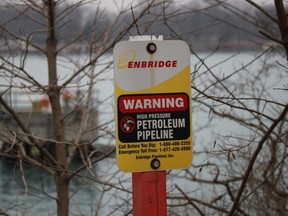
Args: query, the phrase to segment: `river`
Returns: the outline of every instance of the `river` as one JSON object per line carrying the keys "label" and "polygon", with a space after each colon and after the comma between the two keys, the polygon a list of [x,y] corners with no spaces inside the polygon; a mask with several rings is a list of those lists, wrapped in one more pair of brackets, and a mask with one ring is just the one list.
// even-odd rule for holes
{"label": "river", "polygon": [[[121,173],[117,168],[115,158],[110,158],[97,164],[90,170],[86,170],[83,175],[91,173],[95,176],[91,179],[85,178],[74,178],[70,186],[70,215],[121,215],[128,214],[131,209],[131,173]],[[24,165],[24,176],[20,175],[19,164],[6,160],[0,160],[0,209],[10,215],[27,215],[31,216],[40,215],[56,215],[55,194],[55,186],[52,178],[39,169]],[[198,105],[193,109],[194,149],[196,152],[205,150],[205,143],[210,145],[218,134],[231,133],[244,129],[231,122],[213,122],[214,127],[209,128],[199,131],[200,128],[204,127],[209,120],[209,114],[207,110],[203,109]],[[104,57],[103,61],[107,62],[96,67],[97,81],[94,87],[98,100],[100,113],[99,124],[114,120],[113,111],[113,74],[111,68],[102,73],[101,71],[111,59],[111,57]],[[223,53],[219,52],[210,56],[206,53],[199,53],[200,56],[213,72],[216,76],[222,76],[238,69],[249,63],[254,56],[260,55],[254,52],[237,53]],[[47,85],[47,69],[45,60],[41,57],[33,55],[28,57],[28,60],[25,66],[26,70],[40,83]],[[287,84],[287,76],[279,79],[277,73],[274,78],[267,83],[267,88],[271,88],[270,95],[276,101],[280,102],[287,101],[287,94],[282,91],[277,91],[273,88],[280,88]],[[59,81],[62,82],[76,69],[78,64],[73,64],[63,57],[59,61]],[[168,175],[167,180],[167,187],[170,188],[176,183],[181,185],[189,191],[193,190],[193,187],[183,180],[178,179],[172,175]],[[191,68],[193,72],[202,67],[197,73],[204,74],[206,70],[202,64],[195,56],[191,56]],[[114,144],[114,140],[109,133],[103,133],[98,142],[102,144]],[[86,75],[73,84],[72,89],[85,84],[89,82],[89,76]],[[278,55],[272,58],[272,54],[268,54],[269,62],[279,62],[285,64],[285,60]],[[253,62],[249,67],[249,71],[257,70],[261,65],[261,60]],[[208,83],[209,77],[205,75],[192,84],[198,87],[206,78]],[[202,156],[195,156],[193,163],[198,165],[204,160]],[[7,79],[0,80],[1,89],[6,88],[2,85],[8,85],[11,80]],[[82,56],[74,56],[69,59],[73,59],[83,63],[86,59]],[[114,124],[110,123],[103,128],[104,132],[108,130],[113,131]],[[12,79],[13,83],[20,86],[21,82],[17,79]],[[20,62],[21,59],[15,57],[14,62]],[[105,181],[106,185],[99,184],[98,181]],[[175,174],[182,171],[177,170],[170,173]],[[117,186],[118,189],[112,188],[110,184]],[[29,187],[24,187],[26,183]],[[127,189],[129,192],[123,192]],[[100,207],[101,211],[97,212]],[[120,209],[118,205],[122,205]]]}

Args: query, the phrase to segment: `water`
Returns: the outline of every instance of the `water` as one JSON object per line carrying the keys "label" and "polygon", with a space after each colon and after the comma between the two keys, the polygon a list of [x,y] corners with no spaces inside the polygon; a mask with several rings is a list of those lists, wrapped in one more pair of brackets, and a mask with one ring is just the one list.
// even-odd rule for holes
{"label": "water", "polygon": [[[117,168],[115,158],[109,158],[99,163],[92,169],[84,171],[81,175],[90,177],[75,177],[70,185],[71,193],[71,199],[70,203],[71,215],[123,215],[131,212],[131,175],[120,172]],[[6,161],[0,161],[0,209],[12,215],[56,215],[55,194],[55,186],[52,178],[39,169],[24,165],[24,177],[29,188],[25,188],[20,172],[19,165]],[[231,91],[235,93],[240,92],[244,98],[249,95],[248,86],[253,85],[245,82],[245,78],[250,72],[257,74],[262,63],[267,57],[272,65],[272,69],[261,73],[261,79],[265,83],[266,93],[265,98],[271,98],[278,102],[287,102],[287,93],[274,88],[281,88],[287,84],[287,72],[276,67],[276,61],[286,64],[279,54],[272,58],[271,54],[264,56],[258,61],[248,64],[258,53],[236,53],[220,53],[210,56],[206,53],[201,53],[200,56],[211,70],[213,74],[222,77],[242,67],[243,71],[230,79],[235,85],[230,85]],[[196,165],[208,162],[209,155],[198,153],[205,152],[206,146],[211,146],[217,138],[231,134],[250,136],[249,131],[232,121],[217,118],[211,121],[211,114],[207,108],[201,104],[196,91],[193,91],[193,97],[197,98],[198,102],[193,103],[193,123],[194,135],[193,140],[195,153],[193,164]],[[97,95],[97,102],[101,114],[99,120],[101,127],[100,133],[101,139],[97,140],[98,144],[114,144],[114,138],[110,135],[114,133],[113,79],[111,67],[106,70],[101,70],[112,60],[110,56],[106,56],[96,68],[94,75],[94,89]],[[192,66],[193,86],[202,90],[208,87],[206,93],[211,93],[208,86],[215,81],[212,75],[196,57],[192,56]],[[179,193],[173,185],[178,184],[185,192],[199,190],[200,186],[178,177],[187,175],[181,170],[173,170],[167,177],[167,192],[172,193]],[[38,82],[47,85],[47,76],[46,63],[42,57],[31,56],[25,67]],[[59,79],[61,84],[72,75],[74,70],[85,61],[85,57],[71,56],[71,59],[76,60],[78,64],[73,64],[62,57],[59,63]],[[87,74],[80,76],[70,85],[70,89],[77,89],[77,87],[89,84],[91,71],[87,70]],[[8,85],[10,81],[8,77],[0,80],[0,85]],[[225,91],[220,88],[212,94],[224,96]],[[213,178],[212,174],[208,172],[200,174],[209,178]],[[15,85],[21,86],[19,79],[12,79]],[[20,62],[20,58],[15,58],[14,62]],[[264,112],[273,112],[265,108]],[[222,159],[220,155],[215,161]],[[38,94],[35,98],[43,96]],[[251,108],[256,105],[250,104]],[[26,91],[23,87],[21,91]],[[209,127],[205,126],[209,123]]]}
{"label": "water", "polygon": [[[3,211],[13,215],[56,215],[56,202],[55,204],[56,190],[53,178],[49,175],[38,168],[34,168],[27,165],[22,166],[24,170],[23,177],[20,171],[19,165],[11,161],[1,160],[0,165],[1,180],[0,183],[0,207]],[[70,198],[71,215],[92,215],[93,211],[94,203],[98,198],[99,194],[96,183],[90,180],[81,179],[76,177],[72,181],[70,185],[70,192],[71,200]],[[89,207],[89,202],[91,206],[91,210]]]}

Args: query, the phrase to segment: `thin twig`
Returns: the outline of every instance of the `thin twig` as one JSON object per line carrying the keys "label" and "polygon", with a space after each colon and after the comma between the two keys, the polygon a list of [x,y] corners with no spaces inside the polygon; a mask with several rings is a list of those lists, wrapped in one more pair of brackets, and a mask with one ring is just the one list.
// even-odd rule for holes
{"label": "thin twig", "polygon": [[135,24],[138,35],[141,35],[139,28],[139,27],[135,18],[135,17],[132,5],[131,4],[131,9],[130,7],[132,15],[134,24]]}

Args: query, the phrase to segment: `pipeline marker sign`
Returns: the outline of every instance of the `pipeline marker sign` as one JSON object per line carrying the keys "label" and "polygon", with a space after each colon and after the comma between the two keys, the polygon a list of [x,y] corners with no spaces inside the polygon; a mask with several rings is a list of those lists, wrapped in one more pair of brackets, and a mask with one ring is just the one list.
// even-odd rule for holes
{"label": "pipeline marker sign", "polygon": [[117,162],[119,169],[125,172],[136,172],[186,168],[192,161],[192,131],[190,65],[190,53],[189,48],[185,42],[177,40],[168,40],[164,41],[125,41],[117,43],[113,51],[114,61],[114,79],[116,114],[116,148]]}

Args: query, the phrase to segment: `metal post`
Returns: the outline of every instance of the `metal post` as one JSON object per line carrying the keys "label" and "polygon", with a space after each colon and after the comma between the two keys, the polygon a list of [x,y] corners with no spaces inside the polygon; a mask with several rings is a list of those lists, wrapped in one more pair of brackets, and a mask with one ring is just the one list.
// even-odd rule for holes
{"label": "metal post", "polygon": [[152,172],[136,172],[132,173],[132,178],[133,200],[133,216],[163,216],[167,215],[166,198],[166,171],[154,171]]}

